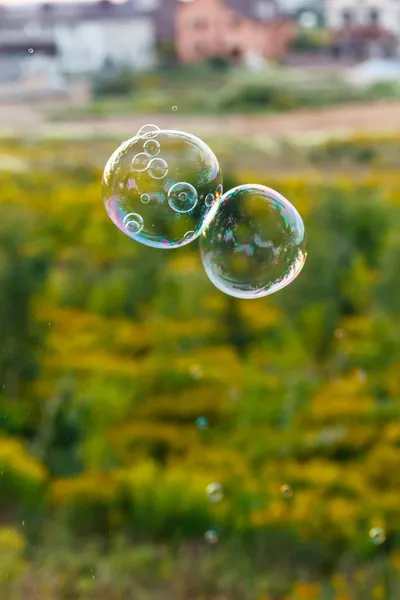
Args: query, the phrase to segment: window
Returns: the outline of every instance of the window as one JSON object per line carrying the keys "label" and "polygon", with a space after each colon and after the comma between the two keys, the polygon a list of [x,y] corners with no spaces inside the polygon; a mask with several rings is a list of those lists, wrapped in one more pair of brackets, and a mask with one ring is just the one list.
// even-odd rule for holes
{"label": "window", "polygon": [[354,20],[354,16],[352,11],[347,9],[343,11],[343,24],[346,26],[353,24]]}
{"label": "window", "polygon": [[380,15],[379,10],[376,9],[372,9],[369,13],[369,19],[370,23],[375,24],[379,23],[380,19]]}

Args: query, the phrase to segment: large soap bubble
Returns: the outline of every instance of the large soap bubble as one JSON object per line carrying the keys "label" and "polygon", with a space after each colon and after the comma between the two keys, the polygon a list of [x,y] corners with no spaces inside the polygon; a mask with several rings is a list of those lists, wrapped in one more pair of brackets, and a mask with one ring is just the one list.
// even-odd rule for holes
{"label": "large soap bubble", "polygon": [[[150,246],[162,248],[173,248],[187,245],[199,236],[203,228],[206,217],[218,202],[222,193],[222,177],[217,158],[208,146],[200,139],[188,133],[170,130],[161,130],[154,125],[144,125],[135,137],[124,142],[112,155],[106,165],[103,176],[103,199],[108,215],[117,227],[134,240]],[[209,202],[211,195],[215,198],[214,204]]]}
{"label": "large soap bubble", "polygon": [[249,299],[257,298],[271,294],[290,284],[300,272],[306,262],[306,236],[303,221],[294,206],[280,194],[271,188],[255,184],[249,184],[234,188],[224,194],[208,215],[200,240],[201,253],[205,270],[212,283],[224,293],[238,298]]}

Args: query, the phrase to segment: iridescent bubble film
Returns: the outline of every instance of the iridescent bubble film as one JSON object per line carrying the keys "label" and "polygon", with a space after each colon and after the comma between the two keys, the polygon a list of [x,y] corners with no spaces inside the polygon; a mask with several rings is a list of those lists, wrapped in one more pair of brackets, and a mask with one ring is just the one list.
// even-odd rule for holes
{"label": "iridescent bubble film", "polygon": [[[136,136],[123,143],[113,154],[108,161],[104,171],[102,189],[104,205],[110,218],[119,229],[136,241],[153,247],[172,248],[183,246],[195,240],[203,230],[205,221],[220,200],[222,192],[222,177],[217,158],[209,147],[197,137],[185,132],[170,130],[161,130],[154,125],[144,125]],[[216,199],[211,206],[205,199],[211,195]]]}
{"label": "iridescent bubble film", "polygon": [[306,261],[306,235],[303,221],[294,206],[278,192],[262,185],[249,184],[234,188],[223,195],[221,199],[211,208],[200,241],[201,254],[205,270],[212,283],[224,293],[238,298],[249,299],[259,298],[273,293],[287,286],[298,276]]}

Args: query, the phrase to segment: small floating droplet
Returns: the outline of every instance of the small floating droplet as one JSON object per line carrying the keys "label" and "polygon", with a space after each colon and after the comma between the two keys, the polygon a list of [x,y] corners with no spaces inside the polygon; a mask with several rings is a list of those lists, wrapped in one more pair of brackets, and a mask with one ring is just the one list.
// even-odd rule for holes
{"label": "small floating droplet", "polygon": [[283,498],[291,498],[293,495],[293,491],[290,485],[285,484],[280,487],[280,492]]}
{"label": "small floating droplet", "polygon": [[208,429],[209,425],[208,419],[206,417],[202,416],[203,417],[199,417],[196,421],[197,428],[202,431]]}
{"label": "small floating droplet", "polygon": [[217,532],[214,530],[208,530],[205,534],[205,538],[208,543],[211,544],[217,544],[219,540],[219,538]]}
{"label": "small floating droplet", "polygon": [[209,501],[215,503],[220,502],[223,498],[223,489],[221,484],[217,483],[212,483],[207,486],[206,490]]}
{"label": "small floating droplet", "polygon": [[373,527],[369,532],[369,536],[372,542],[376,545],[380,545],[384,543],[386,539],[386,535],[385,530],[379,527]]}

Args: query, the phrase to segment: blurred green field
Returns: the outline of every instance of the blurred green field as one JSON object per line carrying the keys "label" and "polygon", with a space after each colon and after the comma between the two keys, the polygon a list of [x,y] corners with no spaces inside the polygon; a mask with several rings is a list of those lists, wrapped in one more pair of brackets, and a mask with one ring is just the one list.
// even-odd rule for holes
{"label": "blurred green field", "polygon": [[[224,168],[225,188],[252,180],[279,189],[298,207],[309,233],[309,259],[301,276],[289,288],[261,301],[238,301],[218,293],[203,274],[196,243],[177,251],[158,251],[133,243],[111,224],[102,206],[100,188],[102,165],[117,143],[109,140],[64,141],[8,140],[0,141],[0,198],[3,210],[0,228],[0,597],[12,600],[63,600],[67,598],[109,600],[363,600],[399,598],[400,531],[400,292],[398,276],[400,265],[400,135],[316,141],[261,143],[240,139],[209,140]],[[215,505],[207,501],[205,487],[214,480],[224,486],[224,499]],[[383,527],[387,542],[375,547],[368,538],[371,527]],[[208,546],[203,533],[215,528],[220,543]],[[195,419],[206,416],[210,428],[199,432]],[[286,499],[279,488],[290,484],[294,494]]]}
{"label": "blurred green field", "polygon": [[158,113],[162,114],[176,106],[180,114],[207,115],[215,114],[276,113],[302,109],[318,109],[329,106],[400,98],[400,86],[398,82],[383,82],[362,86],[352,84],[343,67],[324,71],[312,69],[272,65],[260,71],[253,72],[243,68],[206,63],[196,65],[173,67],[166,66],[157,71],[140,75],[125,71],[99,74],[93,82],[93,99],[88,106],[58,109],[51,114],[54,121],[90,117],[102,117],[107,118],[135,113]]}

